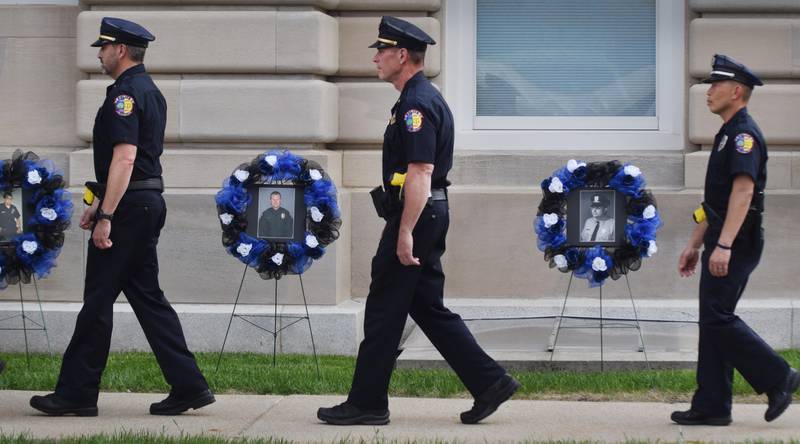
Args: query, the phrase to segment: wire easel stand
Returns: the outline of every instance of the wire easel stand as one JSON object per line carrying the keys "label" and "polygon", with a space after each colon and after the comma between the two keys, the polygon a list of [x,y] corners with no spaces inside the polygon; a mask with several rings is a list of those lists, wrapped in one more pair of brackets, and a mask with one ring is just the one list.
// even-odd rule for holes
{"label": "wire easel stand", "polygon": [[[599,321],[600,337],[600,359],[601,371],[605,371],[604,346],[604,328],[636,328],[639,338],[639,346],[638,351],[643,353],[646,365],[648,370],[652,370],[647,353],[646,345],[644,340],[637,308],[635,304],[627,273],[625,278],[632,308],[634,316],[633,319],[619,318],[608,318],[603,315],[603,289],[602,285],[598,287],[599,291],[599,317],[583,316],[566,316],[564,315],[574,274],[574,272],[571,274],[562,306],[560,315],[555,317],[555,321],[548,345],[548,351],[551,352],[550,361],[552,362],[554,357],[560,330],[567,328],[587,328],[585,327],[567,327],[562,325],[563,319],[578,319]],[[611,324],[606,324],[607,321],[611,321]]]}
{"label": "wire easel stand", "polygon": [[[231,327],[234,318],[239,319],[256,328],[272,336],[273,340],[273,367],[277,362],[277,338],[280,333],[295,324],[304,320],[307,321],[312,347],[312,351],[318,376],[320,376],[320,372],[318,359],[308,307],[301,273],[297,275],[299,279],[305,312],[305,316],[278,315],[277,311],[278,303],[278,279],[274,279],[275,283],[274,287],[273,314],[237,314],[236,310],[243,286],[244,281],[248,268],[246,264],[244,269],[231,314],[221,349],[218,358],[215,371],[219,370],[220,364]],[[272,328],[264,327],[252,319],[258,320],[262,318],[273,318]],[[278,319],[282,319],[292,320],[288,324],[278,327]]]}
{"label": "wire easel stand", "polygon": [[28,333],[32,331],[42,331],[45,337],[49,354],[52,358],[53,354],[48,334],[37,282],[34,274],[32,276],[32,281],[39,310],[40,320],[38,321],[29,316],[25,310],[23,294],[23,282],[18,282],[20,307],[20,313],[0,318],[0,323],[17,318],[21,318],[21,327],[0,327],[0,331],[22,331],[24,336],[26,363],[30,370],[30,354]]}

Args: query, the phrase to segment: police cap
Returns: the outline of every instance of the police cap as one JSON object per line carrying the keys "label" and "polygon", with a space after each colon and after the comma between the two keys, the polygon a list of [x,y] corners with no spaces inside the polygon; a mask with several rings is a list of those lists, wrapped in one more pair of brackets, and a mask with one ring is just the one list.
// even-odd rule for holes
{"label": "police cap", "polygon": [[123,19],[111,17],[104,17],[101,22],[99,39],[90,45],[94,47],[99,47],[109,43],[117,43],[146,48],[149,42],[155,40],[156,37],[139,24]]}
{"label": "police cap", "polygon": [[763,85],[763,83],[759,77],[742,64],[725,55],[719,54],[715,54],[712,60],[712,70],[709,77],[701,81],[704,83],[712,83],[717,81],[732,80],[743,84],[751,88]]}
{"label": "police cap", "polygon": [[437,43],[426,33],[414,24],[398,18],[390,16],[383,16],[379,26],[379,35],[377,41],[368,47],[373,48],[385,48],[389,47],[406,48],[413,51],[421,51],[426,49],[427,45],[433,45]]}
{"label": "police cap", "polygon": [[599,194],[595,194],[592,196],[592,200],[590,206],[593,207],[598,207],[607,208],[610,204],[610,202],[608,198],[603,195]]}

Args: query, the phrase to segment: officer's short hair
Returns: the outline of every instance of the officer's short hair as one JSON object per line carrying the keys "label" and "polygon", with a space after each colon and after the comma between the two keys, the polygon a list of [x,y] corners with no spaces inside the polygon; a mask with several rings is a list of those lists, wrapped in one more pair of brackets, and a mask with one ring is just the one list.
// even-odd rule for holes
{"label": "officer's short hair", "polygon": [[753,90],[754,89],[744,84],[740,84],[740,85],[743,89],[742,98],[745,102],[749,101]]}
{"label": "officer's short hair", "polygon": [[425,50],[408,50],[409,58],[414,64],[419,65],[424,63],[425,56],[426,52]]}
{"label": "officer's short hair", "polygon": [[138,63],[142,63],[144,60],[146,48],[130,45],[126,45],[130,59],[134,62]]}
{"label": "officer's short hair", "polygon": [[13,196],[12,192],[8,191],[4,191],[3,196],[3,198],[9,197],[13,198]]}
{"label": "officer's short hair", "polygon": [[281,193],[277,191],[273,191],[270,195],[270,198],[275,195],[279,196],[280,197],[281,197]]}

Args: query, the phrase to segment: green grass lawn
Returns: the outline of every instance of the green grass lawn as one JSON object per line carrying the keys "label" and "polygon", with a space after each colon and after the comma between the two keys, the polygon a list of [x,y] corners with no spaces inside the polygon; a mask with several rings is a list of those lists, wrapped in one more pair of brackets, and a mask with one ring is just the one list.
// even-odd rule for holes
{"label": "green grass lawn", "polygon": [[[335,356],[321,356],[319,377],[312,357],[303,355],[278,355],[277,366],[272,367],[272,357],[268,355],[245,353],[232,353],[224,355],[219,371],[215,371],[217,353],[197,353],[198,362],[215,393],[290,394],[346,394],[350,386],[355,362],[353,357]],[[548,398],[569,399],[621,399],[678,400],[687,399],[695,387],[694,370],[671,370],[667,371],[638,371],[591,373],[558,371],[550,372],[512,372],[523,385],[516,397],[520,399]],[[102,381],[101,390],[119,392],[167,392],[168,388],[151,352],[111,353]],[[455,374],[449,370],[417,369],[397,369],[392,378],[389,395],[416,397],[465,397],[469,396]],[[30,370],[23,354],[0,353],[0,359],[7,361],[7,369],[0,377],[0,389],[51,391],[55,385],[60,357],[53,358],[45,354],[32,354]],[[733,392],[739,396],[753,395],[752,391],[737,373]],[[795,367],[800,367],[800,349],[780,352]]]}

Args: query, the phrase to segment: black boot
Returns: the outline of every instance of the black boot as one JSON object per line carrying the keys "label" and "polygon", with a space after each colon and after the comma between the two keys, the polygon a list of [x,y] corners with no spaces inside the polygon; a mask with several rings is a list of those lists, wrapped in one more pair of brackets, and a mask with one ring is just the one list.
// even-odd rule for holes
{"label": "black boot", "polygon": [[215,399],[210,390],[207,389],[189,396],[177,396],[171,393],[163,400],[159,402],[151,404],[150,409],[150,414],[155,415],[178,415],[190,409],[198,409],[208,405],[214,403]]}
{"label": "black boot", "polygon": [[332,425],[384,425],[389,423],[389,409],[363,410],[356,406],[347,402],[345,402],[329,408],[319,408],[317,414],[318,419]]}
{"label": "black boot", "polygon": [[461,421],[465,424],[475,424],[493,413],[501,404],[509,399],[520,388],[520,383],[509,374],[505,374],[482,394],[474,403],[471,409],[460,414]]}
{"label": "black boot", "polygon": [[671,420],[678,424],[685,425],[700,425],[727,426],[733,421],[730,415],[716,416],[707,414],[690,409],[686,411],[676,411],[671,414]]}
{"label": "black boot", "polygon": [[46,414],[54,416],[60,416],[68,414],[73,414],[79,416],[98,416],[98,409],[96,404],[86,404],[76,403],[65,399],[53,393],[43,396],[33,396],[30,400],[30,406]]}
{"label": "black boot", "polygon": [[774,420],[780,416],[788,407],[792,401],[793,394],[800,386],[800,375],[795,369],[790,368],[788,374],[783,382],[777,387],[767,393],[768,399],[768,408],[765,414],[765,420],[769,422]]}

